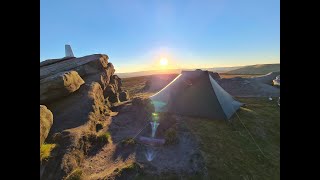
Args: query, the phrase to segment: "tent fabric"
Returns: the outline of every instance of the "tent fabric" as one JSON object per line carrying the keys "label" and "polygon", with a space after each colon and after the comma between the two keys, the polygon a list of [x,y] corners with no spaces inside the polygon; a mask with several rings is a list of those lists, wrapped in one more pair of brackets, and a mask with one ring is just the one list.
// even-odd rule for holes
{"label": "tent fabric", "polygon": [[155,107],[155,112],[167,112],[190,116],[202,117],[206,118],[228,120],[233,114],[242,104],[232,98],[232,96],[228,93],[211,77],[210,72],[206,71],[197,70],[195,71],[184,71],[179,75],[170,83],[164,88],[154,95],[150,97]]}
{"label": "tent fabric", "polygon": [[210,75],[209,77],[210,81],[212,85],[212,87],[215,92],[219,102],[222,107],[223,110],[228,120],[236,111],[236,110],[240,108],[243,104],[233,99],[233,97],[222,88]]}

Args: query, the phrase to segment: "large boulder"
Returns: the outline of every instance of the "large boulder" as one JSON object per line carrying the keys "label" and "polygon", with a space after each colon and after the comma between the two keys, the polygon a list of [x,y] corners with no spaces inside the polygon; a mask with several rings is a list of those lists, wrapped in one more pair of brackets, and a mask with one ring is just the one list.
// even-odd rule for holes
{"label": "large boulder", "polygon": [[108,117],[111,111],[108,106],[108,103],[104,97],[102,88],[99,83],[94,82],[89,85],[87,84],[82,85],[79,90],[71,94],[65,98],[59,100],[54,102],[47,105],[55,116],[55,122],[52,127],[52,131],[49,133],[56,133],[68,129],[76,128],[83,125],[89,123],[89,126],[94,130],[95,125],[100,121],[104,121],[107,115]]}
{"label": "large boulder", "polygon": [[98,82],[101,86],[104,91],[108,85],[110,81],[111,76],[113,75],[115,71],[114,67],[112,63],[108,63],[106,68],[102,69],[97,68],[96,70],[98,71],[94,72],[94,70],[83,72],[82,73],[80,69],[79,72],[79,74],[83,74],[81,76],[85,81],[85,82],[89,84],[93,82]]}
{"label": "large boulder", "polygon": [[40,79],[44,78],[63,71],[76,70],[79,74],[81,76],[87,74],[91,74],[96,72],[105,68],[107,68],[108,64],[108,57],[107,55],[99,54],[93,54],[95,55],[90,55],[79,58],[73,58],[59,61],[47,60],[40,63]]}
{"label": "large boulder", "polygon": [[110,78],[110,84],[114,84],[114,87],[116,91],[117,92],[123,91],[121,90],[122,82],[121,78],[120,78],[116,75],[112,75]]}
{"label": "large boulder", "polygon": [[110,94],[108,97],[108,101],[113,104],[115,103],[119,103],[120,101],[119,97],[119,93],[113,93],[115,94]]}
{"label": "large boulder", "polygon": [[145,87],[144,85],[143,91],[156,92],[160,90],[170,83],[171,82],[177,77],[177,74],[162,74],[158,75],[152,75],[145,83]]}
{"label": "large boulder", "polygon": [[40,103],[42,104],[47,103],[51,101],[68,95],[73,92],[74,92],[79,89],[81,85],[85,83],[84,81],[79,75],[76,71],[69,71],[67,72],[61,72],[45,78],[40,80]]}
{"label": "large boulder", "polygon": [[122,101],[126,101],[130,99],[128,91],[123,91],[119,93],[119,99],[122,103]]}
{"label": "large boulder", "polygon": [[[108,101],[113,104],[113,103],[117,103],[121,101],[127,101],[125,100],[120,100],[123,99],[127,99],[129,98],[129,94],[126,90],[125,94],[123,94],[121,89],[122,83],[121,79],[116,75],[112,75],[109,83],[106,87],[104,91],[104,95],[107,99],[108,97]],[[119,94],[122,93],[122,95]]]}
{"label": "large boulder", "polygon": [[[111,124],[111,117],[117,114],[109,109],[113,104],[119,102],[119,95],[122,91],[121,87],[122,85],[121,80],[118,76],[114,75],[115,71],[113,64],[108,61],[108,56],[101,54],[95,54],[78,58],[72,58],[52,59],[40,63],[40,101],[45,103],[46,107],[51,110],[54,115],[55,120],[46,136],[49,136],[52,141],[59,144],[58,153],[52,160],[43,165],[44,170],[41,176],[47,179],[61,179],[78,167],[81,163],[77,156],[88,152],[86,141],[82,139],[87,134],[95,134],[102,129],[107,130],[110,122]],[[121,99],[125,99],[129,95],[125,93]],[[76,158],[77,162],[75,164],[72,158]]]}
{"label": "large boulder", "polygon": [[78,58],[65,59],[61,60],[47,60],[41,63],[40,64],[40,80],[53,75],[61,72],[73,70],[78,72],[78,73],[83,79],[87,84],[91,84],[93,82],[98,82],[101,86],[103,91],[109,83],[111,77],[115,72],[113,64],[108,62],[108,56],[103,54],[93,54],[95,55],[90,55]]}
{"label": "large boulder", "polygon": [[50,59],[40,62],[40,67],[52,64],[63,61],[74,58],[76,57],[63,57],[65,58],[54,59]]}
{"label": "large boulder", "polygon": [[51,111],[45,106],[44,105],[40,105],[40,147],[43,144],[47,137],[49,133],[51,127],[53,123],[53,115]]}

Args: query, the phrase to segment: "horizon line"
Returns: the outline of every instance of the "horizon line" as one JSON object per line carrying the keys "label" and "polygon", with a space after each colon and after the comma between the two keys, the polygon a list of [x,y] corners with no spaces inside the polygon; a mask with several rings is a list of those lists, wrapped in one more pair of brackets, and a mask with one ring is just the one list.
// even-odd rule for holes
{"label": "horizon line", "polygon": [[241,65],[221,66],[211,67],[195,68],[176,68],[160,69],[153,69],[149,70],[133,71],[119,72],[115,72],[115,74],[134,73],[144,72],[155,71],[162,71],[164,72],[170,70],[183,70],[198,69],[202,69],[219,68],[223,68],[240,67],[250,66],[261,65],[267,65],[276,64],[280,64],[280,62],[278,63],[273,63],[257,64],[251,64]]}

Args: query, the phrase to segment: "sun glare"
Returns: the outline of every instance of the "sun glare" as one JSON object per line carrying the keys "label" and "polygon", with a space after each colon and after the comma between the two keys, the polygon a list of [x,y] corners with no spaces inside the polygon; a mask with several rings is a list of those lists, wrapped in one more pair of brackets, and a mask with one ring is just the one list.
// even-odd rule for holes
{"label": "sun glare", "polygon": [[168,60],[165,58],[161,58],[160,61],[160,65],[162,66],[166,66],[168,64]]}

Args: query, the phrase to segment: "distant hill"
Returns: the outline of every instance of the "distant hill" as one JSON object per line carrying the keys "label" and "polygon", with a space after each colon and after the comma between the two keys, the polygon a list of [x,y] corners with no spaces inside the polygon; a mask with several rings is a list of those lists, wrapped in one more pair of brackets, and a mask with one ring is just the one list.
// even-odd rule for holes
{"label": "distant hill", "polygon": [[143,71],[137,72],[119,73],[114,73],[117,75],[121,78],[127,78],[132,77],[145,76],[159,74],[180,74],[182,70],[192,70],[199,69],[211,71],[220,73],[224,73],[233,70],[243,67],[244,66],[239,66],[235,67],[224,67],[208,68],[204,68],[186,69],[177,69],[161,70],[157,70]]}
{"label": "distant hill", "polygon": [[142,76],[147,76],[157,74],[179,74],[181,73],[181,69],[171,69],[169,70],[158,70],[142,71],[136,72],[120,73],[114,73],[117,75],[121,78],[137,77]]}
{"label": "distant hill", "polygon": [[192,70],[199,69],[211,71],[220,73],[231,74],[266,74],[270,72],[279,71],[280,71],[280,64],[262,64],[258,65],[243,66],[225,67],[205,68],[184,69],[175,69],[163,70],[159,70],[141,71],[137,72],[119,73],[114,73],[117,75],[121,78],[137,77],[142,76],[146,76],[158,74],[180,74],[182,70]]}
{"label": "distant hill", "polygon": [[202,70],[206,70],[219,73],[225,73],[229,71],[230,71],[244,67],[245,66],[236,66],[232,67],[223,67],[209,68],[201,68]]}
{"label": "distant hill", "polygon": [[259,65],[255,65],[245,66],[241,68],[236,69],[226,72],[226,74],[267,74],[267,73],[280,71],[280,64],[257,64]]}

